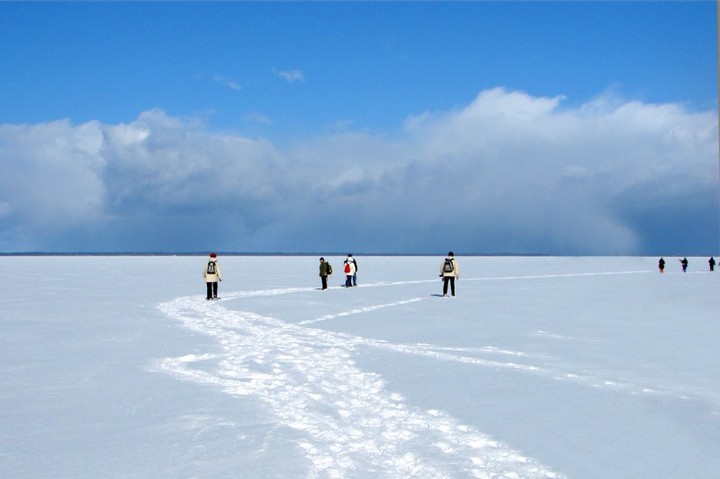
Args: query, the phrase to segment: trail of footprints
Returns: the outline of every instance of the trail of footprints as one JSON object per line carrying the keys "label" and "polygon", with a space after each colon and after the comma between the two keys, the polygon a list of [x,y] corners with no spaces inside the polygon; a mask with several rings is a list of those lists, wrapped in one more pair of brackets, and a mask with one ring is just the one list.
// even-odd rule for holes
{"label": "trail of footprints", "polygon": [[[285,323],[277,319],[228,309],[217,303],[210,304],[196,297],[188,297],[161,304],[160,309],[189,328],[215,338],[221,347],[220,353],[169,358],[158,361],[157,368],[184,379],[220,388],[228,394],[261,398],[280,425],[291,429],[299,438],[297,445],[312,466],[307,477],[330,478],[372,477],[455,478],[558,478],[562,476],[438,410],[425,411],[408,406],[402,396],[387,390],[381,375],[360,370],[352,361],[353,350],[360,345],[387,348],[401,352],[459,359],[461,352],[427,345],[399,345]],[[266,291],[267,295],[285,294],[298,289]],[[532,368],[521,364],[495,362],[505,367]],[[263,293],[236,293],[234,297]],[[514,353],[494,350],[498,355]]]}

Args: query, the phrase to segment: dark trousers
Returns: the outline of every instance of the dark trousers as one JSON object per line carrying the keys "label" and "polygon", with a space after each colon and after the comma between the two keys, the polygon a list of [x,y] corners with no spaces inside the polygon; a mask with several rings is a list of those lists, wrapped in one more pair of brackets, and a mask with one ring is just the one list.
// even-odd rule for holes
{"label": "dark trousers", "polygon": [[455,277],[453,276],[444,276],[443,279],[443,294],[446,295],[448,291],[448,283],[450,284],[451,292],[452,296],[455,296]]}
{"label": "dark trousers", "polygon": [[206,285],[207,290],[207,294],[206,299],[208,299],[217,298],[218,286],[218,282],[207,282]]}
{"label": "dark trousers", "polygon": [[325,276],[321,276],[322,289],[324,290],[327,289],[328,285],[328,278],[325,274]]}
{"label": "dark trousers", "polygon": [[346,278],[345,287],[351,287],[352,285],[352,275],[346,275]]}

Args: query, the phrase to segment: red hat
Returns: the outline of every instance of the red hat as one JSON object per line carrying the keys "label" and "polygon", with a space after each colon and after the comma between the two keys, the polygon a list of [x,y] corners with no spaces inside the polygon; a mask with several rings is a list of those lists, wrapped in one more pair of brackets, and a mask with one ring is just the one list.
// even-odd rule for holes
{"label": "red hat", "polygon": [[215,258],[217,255],[214,253],[212,253],[211,252],[210,257]]}

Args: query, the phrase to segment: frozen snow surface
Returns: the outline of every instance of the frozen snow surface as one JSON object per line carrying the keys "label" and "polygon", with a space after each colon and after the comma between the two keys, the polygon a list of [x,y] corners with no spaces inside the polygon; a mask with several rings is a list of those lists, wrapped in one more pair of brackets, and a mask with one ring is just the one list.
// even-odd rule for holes
{"label": "frozen snow surface", "polygon": [[206,301],[201,273],[205,258],[184,256],[0,257],[0,478],[510,478],[637,479],[720,478],[720,272],[709,273],[706,258],[692,258],[685,274],[676,258],[669,258],[665,274],[658,274],[655,257],[458,257],[461,270],[456,297],[443,298],[439,274],[442,257],[358,257],[358,287],[342,288],[341,257],[328,257],[335,270],[329,290],[319,290],[318,257],[242,256],[219,257],[224,274],[219,301]]}

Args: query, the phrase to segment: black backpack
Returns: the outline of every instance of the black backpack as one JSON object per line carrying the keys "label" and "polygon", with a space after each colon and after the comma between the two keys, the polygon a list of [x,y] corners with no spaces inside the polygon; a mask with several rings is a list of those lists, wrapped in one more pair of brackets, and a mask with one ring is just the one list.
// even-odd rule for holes
{"label": "black backpack", "polygon": [[446,258],[443,267],[443,272],[445,273],[449,273],[454,271],[454,266],[452,260]]}
{"label": "black backpack", "polygon": [[331,275],[333,271],[332,272],[332,267],[328,261],[327,266],[327,274],[330,275]]}
{"label": "black backpack", "polygon": [[209,261],[207,267],[207,274],[216,274],[216,265],[215,261]]}

